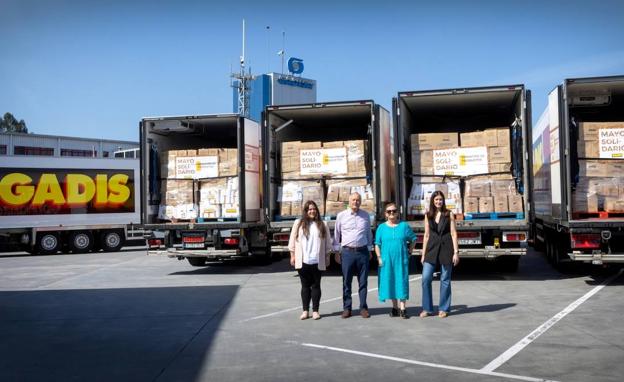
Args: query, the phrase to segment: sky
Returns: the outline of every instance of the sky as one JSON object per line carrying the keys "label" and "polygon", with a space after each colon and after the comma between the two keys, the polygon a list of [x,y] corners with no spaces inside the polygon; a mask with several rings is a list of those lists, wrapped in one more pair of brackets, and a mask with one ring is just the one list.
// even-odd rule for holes
{"label": "sky", "polygon": [[246,57],[253,74],[281,71],[280,51],[284,31],[286,56],[304,59],[304,77],[317,80],[317,101],[332,101],[371,99],[389,109],[396,92],[486,86],[524,84],[532,93],[533,118],[535,122],[546,105],[548,93],[565,79],[624,74],[624,1],[531,1],[449,1],[368,1],[260,1],[238,0],[234,1],[0,0],[0,113],[11,112],[18,120],[23,118],[32,133],[138,141],[138,124],[142,117],[151,116],[232,113],[231,69],[237,70],[242,46],[242,20],[246,19]]}

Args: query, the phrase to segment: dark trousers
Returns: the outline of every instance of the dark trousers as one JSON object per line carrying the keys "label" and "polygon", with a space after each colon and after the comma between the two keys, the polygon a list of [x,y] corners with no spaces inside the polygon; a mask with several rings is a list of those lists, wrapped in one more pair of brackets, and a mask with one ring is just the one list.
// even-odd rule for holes
{"label": "dark trousers", "polygon": [[359,249],[354,249],[343,247],[341,253],[341,263],[343,278],[343,308],[346,310],[352,310],[352,280],[354,275],[357,275],[359,288],[358,292],[360,302],[359,309],[369,309],[366,302],[367,296],[367,284],[370,264],[369,261],[369,252],[367,247],[363,247]]}
{"label": "dark trousers", "polygon": [[321,272],[318,268],[317,264],[312,265],[303,263],[301,269],[298,269],[298,273],[301,281],[301,291],[302,307],[304,311],[309,311],[310,301],[312,300],[313,311],[318,313],[320,304],[321,292]]}

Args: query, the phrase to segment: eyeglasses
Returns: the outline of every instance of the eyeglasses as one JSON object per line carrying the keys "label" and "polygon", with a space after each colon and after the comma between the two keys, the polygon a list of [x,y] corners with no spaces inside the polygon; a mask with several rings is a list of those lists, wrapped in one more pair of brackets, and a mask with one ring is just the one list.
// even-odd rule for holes
{"label": "eyeglasses", "polygon": [[390,214],[394,214],[397,213],[397,210],[395,209],[391,210],[386,210],[386,213]]}

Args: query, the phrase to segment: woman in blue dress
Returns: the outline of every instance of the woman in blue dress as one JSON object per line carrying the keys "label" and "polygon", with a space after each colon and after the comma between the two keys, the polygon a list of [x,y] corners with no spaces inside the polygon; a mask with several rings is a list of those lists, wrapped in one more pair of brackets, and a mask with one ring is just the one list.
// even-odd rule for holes
{"label": "woman in blue dress", "polygon": [[409,258],[416,243],[416,236],[407,223],[400,221],[396,204],[388,203],[385,208],[386,222],[376,227],[375,250],[379,267],[378,275],[379,299],[382,303],[388,299],[392,299],[392,308],[390,312],[390,317],[408,318],[405,304],[409,296]]}

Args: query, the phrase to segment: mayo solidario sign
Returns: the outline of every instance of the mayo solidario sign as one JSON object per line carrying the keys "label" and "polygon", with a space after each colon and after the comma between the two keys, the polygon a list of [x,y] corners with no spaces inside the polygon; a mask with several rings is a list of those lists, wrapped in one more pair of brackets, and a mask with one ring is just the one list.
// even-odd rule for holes
{"label": "mayo solidario sign", "polygon": [[52,214],[119,213],[134,212],[134,176],[132,170],[114,169],[65,169],[1,168],[0,173],[0,215],[29,215]]}

